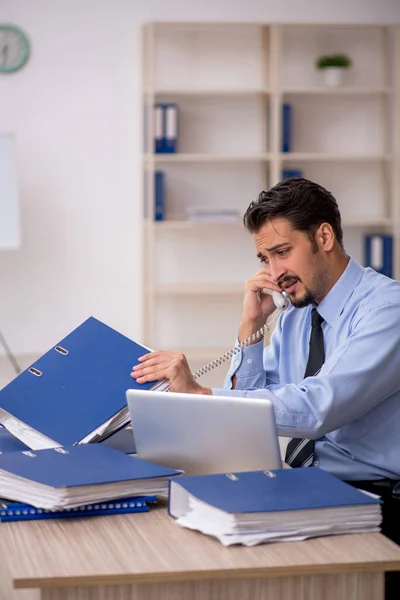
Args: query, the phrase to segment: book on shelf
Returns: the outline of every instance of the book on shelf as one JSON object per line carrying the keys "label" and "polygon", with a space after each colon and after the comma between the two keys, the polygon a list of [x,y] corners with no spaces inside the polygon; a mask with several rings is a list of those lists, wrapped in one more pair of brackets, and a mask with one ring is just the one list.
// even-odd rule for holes
{"label": "book on shelf", "polygon": [[319,536],[371,532],[379,531],[382,518],[380,498],[364,493],[317,467],[299,469],[288,469],[180,477],[170,481],[168,505],[169,513],[179,525],[215,537],[225,546],[240,544],[250,546],[267,542],[300,540]]}
{"label": "book on shelf", "polygon": [[155,221],[163,221],[165,218],[165,172],[161,171],[155,171],[154,178],[155,176],[154,189],[155,196],[154,203],[154,207],[155,211],[154,216]]}
{"label": "book on shelf", "polygon": [[282,107],[282,152],[287,153],[292,151],[292,123],[293,117],[292,112],[292,108],[291,104],[285,103]]}
{"label": "book on shelf", "polygon": [[178,104],[169,102],[171,103],[156,103],[154,106],[154,153],[176,153],[178,149]]}
{"label": "book on shelf", "polygon": [[54,510],[70,509],[84,505],[137,496],[155,496],[167,494],[169,478],[180,475],[181,471],[173,469],[133,456],[129,456],[102,444],[87,444],[32,451],[13,452],[0,455],[0,497],[45,509]]}
{"label": "book on shelf", "polygon": [[393,278],[393,236],[388,234],[384,235],[380,234],[365,235],[365,245],[364,249],[365,259],[365,266],[370,267],[380,273],[389,277]]}
{"label": "book on shelf", "polygon": [[302,178],[303,174],[302,170],[298,169],[283,169],[282,174],[282,180],[284,180],[294,178]]}
{"label": "book on shelf", "polygon": [[38,508],[25,503],[11,501],[0,497],[0,522],[55,519],[78,518],[83,518],[122,514],[149,512],[151,504],[156,504],[158,500],[157,496],[139,496],[117,499],[106,502],[95,503],[83,505],[74,508],[53,510]]}
{"label": "book on shelf", "polygon": [[139,357],[151,350],[128,338],[95,318],[90,317],[47,352],[0,391],[0,423],[22,442],[34,450],[82,443],[101,442],[130,423],[130,418],[125,395],[127,388],[168,390],[168,381],[139,384],[130,375]]}

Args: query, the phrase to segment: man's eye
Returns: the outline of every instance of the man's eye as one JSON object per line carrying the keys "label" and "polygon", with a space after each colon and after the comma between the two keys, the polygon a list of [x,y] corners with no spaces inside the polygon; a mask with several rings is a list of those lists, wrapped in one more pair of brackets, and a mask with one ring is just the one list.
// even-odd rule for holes
{"label": "man's eye", "polygon": [[267,265],[268,263],[268,259],[266,258],[261,258],[260,261],[262,264]]}
{"label": "man's eye", "polygon": [[286,249],[285,249],[278,251],[278,255],[281,256],[285,256],[288,252],[290,250]]}

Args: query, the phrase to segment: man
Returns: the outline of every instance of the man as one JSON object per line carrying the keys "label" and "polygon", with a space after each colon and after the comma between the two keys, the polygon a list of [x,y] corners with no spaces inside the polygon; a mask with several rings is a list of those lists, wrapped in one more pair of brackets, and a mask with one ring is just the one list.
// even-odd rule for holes
{"label": "man", "polygon": [[223,389],[204,388],[193,379],[185,355],[160,351],[147,354],[133,369],[132,376],[140,382],[169,378],[171,391],[218,395],[234,395],[269,399],[273,402],[279,435],[293,438],[288,445],[286,460],[293,467],[315,465],[360,488],[372,490],[384,498],[384,533],[400,544],[400,500],[395,500],[396,488],[400,492],[400,331],[400,283],[363,267],[346,254],[343,245],[340,213],[335,198],[323,187],[305,179],[296,178],[281,182],[251,203],[244,217],[244,224],[251,234],[262,266],[245,284],[242,316],[238,337],[239,343],[259,330],[275,309],[271,295],[263,293],[263,289],[285,292],[290,300],[290,306],[280,315],[269,346],[265,348],[262,340],[251,344],[234,356]]}

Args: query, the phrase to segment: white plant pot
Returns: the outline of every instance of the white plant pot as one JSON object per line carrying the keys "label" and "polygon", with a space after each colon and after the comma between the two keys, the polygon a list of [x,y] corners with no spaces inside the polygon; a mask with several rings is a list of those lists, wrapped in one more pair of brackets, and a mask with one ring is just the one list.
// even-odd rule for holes
{"label": "white plant pot", "polygon": [[341,67],[328,67],[323,70],[325,84],[328,86],[335,87],[339,86],[343,83],[344,69]]}

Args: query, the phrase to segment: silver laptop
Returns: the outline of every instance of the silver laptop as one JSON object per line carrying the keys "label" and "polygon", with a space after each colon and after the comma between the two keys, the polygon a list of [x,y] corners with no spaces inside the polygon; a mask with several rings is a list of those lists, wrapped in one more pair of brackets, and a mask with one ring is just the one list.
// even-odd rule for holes
{"label": "silver laptop", "polygon": [[268,400],[190,394],[141,390],[127,390],[126,396],[131,418],[135,443],[138,457],[177,469],[181,469],[187,474],[202,474],[234,472],[282,468],[282,464],[272,402]]}

